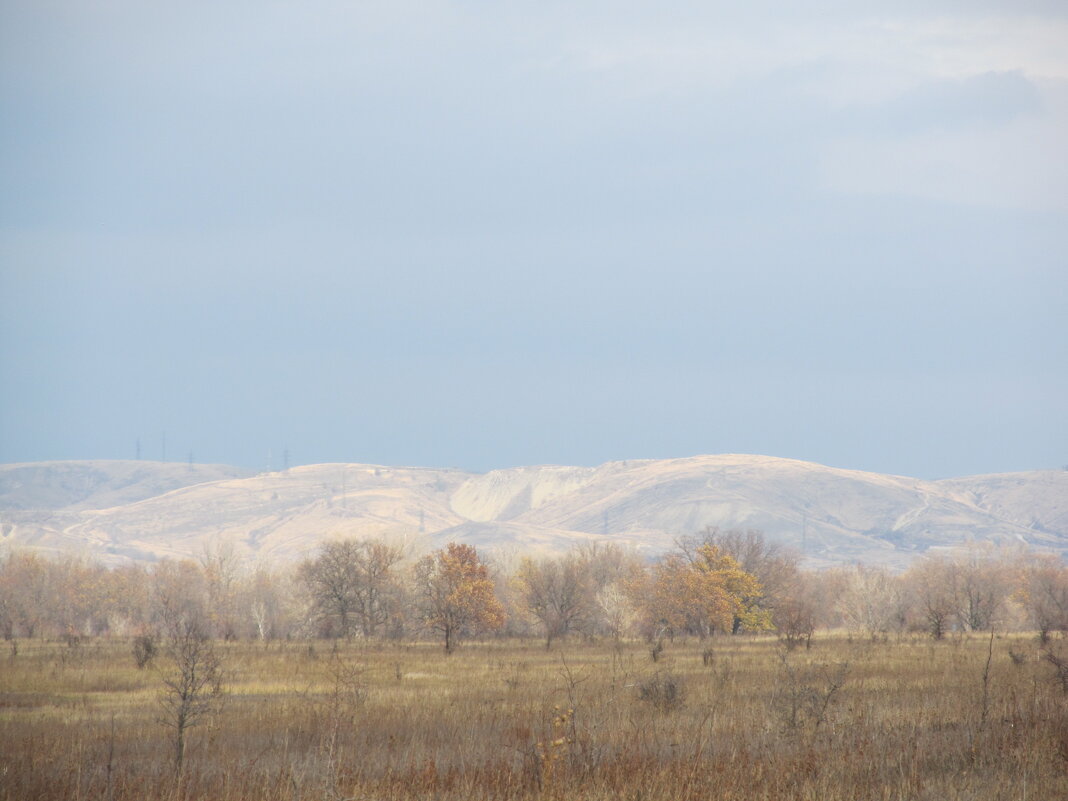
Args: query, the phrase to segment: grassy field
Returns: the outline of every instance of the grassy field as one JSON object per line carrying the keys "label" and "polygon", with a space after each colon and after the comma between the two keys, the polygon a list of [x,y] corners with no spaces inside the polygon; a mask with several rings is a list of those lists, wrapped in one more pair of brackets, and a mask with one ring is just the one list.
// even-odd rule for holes
{"label": "grassy field", "polygon": [[17,653],[0,655],[0,798],[5,799],[507,799],[842,799],[1068,799],[1068,700],[1032,638],[977,636],[937,643],[921,638],[876,643],[827,635],[787,655],[774,638],[748,637],[669,643],[656,662],[643,643],[568,643],[550,652],[533,642],[467,643],[448,657],[437,644],[218,643],[228,691],[190,734],[184,768],[176,777],[173,730],[160,721],[165,654],[144,670],[136,669],[129,641],[20,642]]}

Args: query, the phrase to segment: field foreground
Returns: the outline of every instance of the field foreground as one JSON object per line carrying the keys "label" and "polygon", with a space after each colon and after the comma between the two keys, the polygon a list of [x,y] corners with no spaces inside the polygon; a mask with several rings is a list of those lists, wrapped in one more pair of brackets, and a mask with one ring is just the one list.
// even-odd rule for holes
{"label": "field foreground", "polygon": [[570,643],[550,652],[532,642],[467,643],[449,657],[436,644],[216,643],[227,691],[188,732],[184,767],[176,774],[173,720],[161,700],[171,664],[163,650],[145,670],[136,668],[129,641],[21,642],[0,657],[0,799],[455,799],[817,799],[821,801],[1068,798],[1068,701],[1054,668],[1030,637],[974,637],[941,642],[909,638],[878,643],[830,635],[787,654],[773,637],[725,637],[669,643],[655,662],[644,643]]}

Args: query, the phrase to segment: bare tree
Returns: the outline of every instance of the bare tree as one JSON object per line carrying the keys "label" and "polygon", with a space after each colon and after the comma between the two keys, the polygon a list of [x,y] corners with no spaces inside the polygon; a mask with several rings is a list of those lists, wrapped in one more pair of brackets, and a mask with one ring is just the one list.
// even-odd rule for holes
{"label": "bare tree", "polygon": [[599,592],[608,586],[619,582],[627,578],[636,565],[643,564],[641,557],[634,551],[617,543],[597,541],[581,545],[574,552],[587,565],[595,590]]}
{"label": "bare tree", "polygon": [[626,586],[636,572],[644,571],[645,561],[633,549],[616,543],[606,542],[594,542],[580,545],[574,553],[587,564],[595,603],[590,619],[583,623],[584,629],[594,632],[606,634],[618,639],[636,620],[635,610],[626,590]]}
{"label": "bare tree", "polygon": [[335,636],[349,636],[353,631],[356,609],[355,593],[356,573],[354,563],[356,542],[350,540],[328,543],[323,547],[318,557],[299,566],[299,575],[310,596],[313,616],[319,621],[321,630]]}
{"label": "bare tree", "polygon": [[553,639],[566,636],[569,632],[577,630],[592,621],[598,609],[594,584],[589,562],[574,552],[560,557],[549,557],[538,559],[525,558],[521,564],[518,575],[526,608],[540,621],[545,633],[547,650],[551,647]]}
{"label": "bare tree", "polygon": [[951,630],[957,605],[952,573],[953,567],[951,561],[941,556],[924,558],[911,567],[903,577],[906,588],[923,622],[923,626],[933,639],[940,640]]}
{"label": "bare tree", "polygon": [[773,612],[773,623],[787,650],[792,650],[803,642],[807,648],[811,647],[812,637],[823,613],[823,607],[826,602],[826,596],[823,590],[821,578],[809,573],[799,572],[789,588],[783,594]]}
{"label": "bare tree", "polygon": [[400,590],[393,573],[395,567],[402,558],[402,549],[379,541],[362,541],[357,551],[356,567],[357,579],[355,587],[356,611],[363,635],[367,637],[373,636],[387,623],[397,610]]}
{"label": "bare tree", "polygon": [[292,571],[274,571],[265,563],[260,563],[246,578],[242,585],[239,597],[241,608],[247,611],[252,627],[252,635],[263,642],[284,636],[293,629],[294,617],[291,607],[295,577]]}
{"label": "bare tree", "polygon": [[240,562],[232,541],[227,539],[221,539],[204,545],[199,561],[206,585],[208,614],[213,625],[214,633],[227,639],[234,639],[237,634],[236,590],[240,571]]}
{"label": "bare tree", "polygon": [[152,572],[150,584],[152,619],[155,625],[162,629],[167,637],[173,639],[180,637],[191,626],[195,626],[207,635],[208,607],[208,592],[205,578],[200,568],[196,563],[186,560],[179,561],[164,559],[155,565]]}
{"label": "bare tree", "polygon": [[1032,555],[1022,559],[1018,569],[1018,588],[1017,596],[1024,606],[1031,623],[1038,632],[1043,645],[1047,644],[1051,633],[1057,631],[1068,631],[1068,569],[1061,558],[1053,555]]}
{"label": "bare tree", "polygon": [[109,571],[107,591],[108,597],[108,627],[111,632],[121,635],[133,632],[144,634],[151,627],[152,603],[152,578],[146,566],[136,564],[128,564],[113,568]]}
{"label": "bare tree", "polygon": [[171,635],[168,651],[169,668],[162,675],[164,687],[160,700],[162,710],[161,723],[173,729],[175,734],[175,774],[180,777],[185,758],[187,731],[197,725],[214,709],[222,694],[222,676],[220,659],[201,621],[186,618]]}
{"label": "bare tree", "polygon": [[991,547],[973,546],[956,552],[951,560],[950,579],[955,592],[956,607],[955,615],[962,628],[971,631],[990,631],[1003,613],[1005,604],[1011,591],[1007,566],[1009,561],[1004,554]]}
{"label": "bare tree", "polygon": [[300,566],[300,575],[311,596],[314,613],[326,629],[340,636],[350,636],[358,630],[366,637],[373,636],[388,619],[393,611],[399,590],[393,576],[393,567],[402,559],[400,549],[378,541],[342,540],[326,544],[317,558]]}
{"label": "bare tree", "polygon": [[0,627],[6,640],[20,635],[31,639],[45,623],[51,596],[48,565],[45,559],[35,553],[15,551],[8,554],[0,564]]}
{"label": "bare tree", "polygon": [[850,630],[864,632],[873,639],[894,629],[899,629],[902,624],[902,591],[899,580],[885,569],[857,565],[845,573],[846,585],[838,601],[838,608],[843,622]]}
{"label": "bare tree", "polygon": [[596,595],[600,619],[607,632],[616,640],[620,639],[623,635],[634,623],[637,617],[635,609],[621,580],[604,586]]}
{"label": "bare tree", "polygon": [[991,630],[1001,617],[1012,589],[1007,555],[992,548],[971,547],[950,553],[942,553],[924,558],[912,566],[903,577],[913,602],[929,633],[936,639],[940,639],[952,629],[967,631]]}

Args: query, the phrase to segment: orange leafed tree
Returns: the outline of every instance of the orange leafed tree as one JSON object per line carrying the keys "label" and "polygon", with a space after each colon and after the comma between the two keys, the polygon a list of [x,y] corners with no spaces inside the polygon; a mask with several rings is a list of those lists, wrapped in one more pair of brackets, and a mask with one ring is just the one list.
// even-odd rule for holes
{"label": "orange leafed tree", "polygon": [[[643,577],[640,586],[632,585],[632,594],[642,611],[647,632],[652,635],[667,631],[675,634],[690,632],[704,637],[716,630],[731,632],[736,616],[749,616],[749,602],[761,596],[761,587],[756,578],[742,569],[736,560],[713,545],[703,544],[689,557],[673,553],[653,567],[651,573]],[[748,629],[766,627],[766,621],[746,620]]]}
{"label": "orange leafed tree", "polygon": [[431,628],[442,633],[446,652],[451,652],[460,636],[500,628],[504,622],[504,610],[497,598],[486,566],[481,561],[474,546],[450,542],[446,547],[423,558],[416,564],[416,583],[421,602],[424,622]]}

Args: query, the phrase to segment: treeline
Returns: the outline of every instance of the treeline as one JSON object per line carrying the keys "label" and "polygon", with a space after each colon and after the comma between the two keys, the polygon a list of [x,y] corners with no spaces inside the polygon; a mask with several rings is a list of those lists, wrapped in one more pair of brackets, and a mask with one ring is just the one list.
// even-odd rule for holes
{"label": "treeline", "polygon": [[1068,567],[1055,555],[977,547],[921,558],[903,574],[863,565],[817,571],[801,569],[798,555],[755,532],[710,530],[678,542],[672,551],[652,563],[626,548],[604,543],[584,545],[562,556],[486,557],[470,545],[454,544],[416,559],[395,546],[378,540],[341,540],[325,543],[314,556],[294,568],[243,567],[232,548],[222,544],[206,550],[198,560],[164,560],[149,566],[134,564],[112,568],[71,556],[50,559],[29,551],[14,551],[0,559],[0,635],[9,640],[22,637],[160,636],[194,625],[207,636],[226,639],[438,637],[449,650],[464,636],[542,637],[547,647],[560,638],[643,637],[655,643],[667,638],[764,631],[777,633],[789,647],[809,643],[817,628],[842,628],[873,639],[897,632],[924,632],[937,640],[957,632],[1035,629],[1044,641],[1054,632],[1068,632]]}

